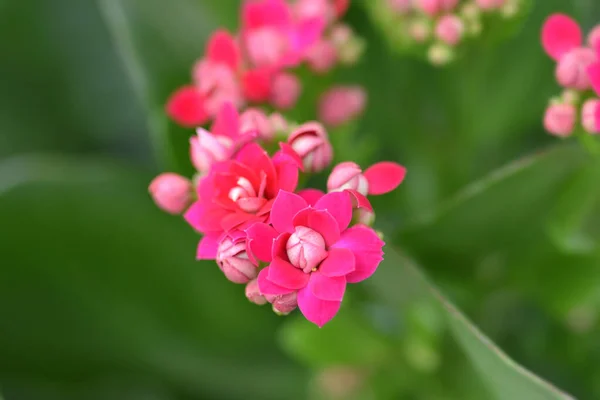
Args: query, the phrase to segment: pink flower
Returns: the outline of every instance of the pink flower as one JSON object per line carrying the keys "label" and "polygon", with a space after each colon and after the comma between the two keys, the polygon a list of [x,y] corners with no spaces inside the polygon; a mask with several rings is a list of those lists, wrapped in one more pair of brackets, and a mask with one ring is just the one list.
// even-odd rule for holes
{"label": "pink flower", "polygon": [[320,40],[309,49],[306,56],[309,67],[316,73],[325,73],[331,70],[336,64],[338,55],[336,47],[328,40]]}
{"label": "pink flower", "polygon": [[201,125],[207,122],[210,116],[205,108],[205,98],[195,86],[185,86],[176,90],[169,99],[166,106],[166,111],[169,117],[179,124],[184,126],[193,127]]}
{"label": "pink flower", "polygon": [[263,305],[267,303],[266,298],[260,294],[260,292],[257,279],[254,279],[247,283],[245,290],[245,294],[249,301],[255,304],[259,305]]}
{"label": "pink flower", "polygon": [[285,72],[281,72],[274,76],[272,84],[272,89],[270,99],[271,103],[277,108],[286,110],[292,108],[296,103],[301,91],[301,84],[298,78],[293,74]]}
{"label": "pink flower", "polygon": [[589,67],[596,61],[596,55],[593,49],[586,48],[575,48],[562,55],[557,65],[556,73],[556,77],[559,84],[565,87],[580,90],[586,90],[590,88],[590,80],[588,76]]}
{"label": "pink flower", "polygon": [[550,133],[556,136],[566,137],[572,134],[577,118],[577,111],[574,105],[568,104],[553,104],[547,108],[544,118],[544,128]]}
{"label": "pink flower", "polygon": [[271,264],[259,273],[258,282],[261,293],[266,296],[279,296],[296,293],[298,306],[307,319],[321,327],[335,316],[340,307],[347,283],[355,283],[365,280],[374,273],[382,259],[384,243],[373,230],[363,225],[349,226],[352,216],[352,202],[350,194],[346,192],[330,193],[320,198],[313,207],[298,195],[281,190],[275,201],[271,214],[272,226],[262,223],[256,223],[247,229],[249,249],[257,258]]}
{"label": "pink flower", "polygon": [[486,10],[492,10],[501,8],[506,2],[506,0],[476,0],[476,3],[481,9]]}
{"label": "pink flower", "polygon": [[582,110],[582,124],[585,130],[590,133],[596,134],[600,133],[600,99],[590,99],[584,103]]}
{"label": "pink flower", "polygon": [[190,205],[192,198],[192,184],[190,180],[174,173],[163,173],[154,178],[149,187],[149,191],[156,204],[165,211],[172,214],[181,214]]}
{"label": "pink flower", "polygon": [[544,49],[549,56],[555,60],[559,61],[563,55],[576,48],[581,46],[583,41],[583,35],[578,23],[568,16],[563,14],[554,14],[546,20],[542,29],[542,44]]}
{"label": "pink flower", "polygon": [[320,172],[330,164],[333,157],[333,149],[329,141],[327,133],[324,127],[320,124],[316,122],[308,122],[296,128],[289,136],[288,142],[291,147],[300,157],[307,172]]}
{"label": "pink flower", "polygon": [[596,49],[600,49],[600,25],[597,25],[592,29],[588,35],[588,39],[587,39],[589,47]]}
{"label": "pink flower", "polygon": [[434,15],[446,11],[452,11],[458,4],[459,0],[416,0],[416,5],[420,10],[429,15]]}
{"label": "pink flower", "polygon": [[252,131],[256,132],[259,138],[266,141],[272,141],[275,135],[275,130],[269,118],[263,111],[257,108],[248,108],[240,115],[240,131],[245,132]]}
{"label": "pink flower", "polygon": [[272,92],[272,83],[274,75],[274,70],[271,68],[256,68],[244,72],[241,77],[241,82],[243,94],[246,99],[251,102],[264,102],[268,100]]}
{"label": "pink flower", "polygon": [[327,187],[329,192],[348,190],[356,191],[364,196],[371,195],[380,195],[390,192],[399,186],[404,180],[406,173],[406,169],[402,166],[393,162],[380,162],[375,164],[370,167],[363,173],[359,165],[352,162],[342,162],[334,167],[327,181]]}
{"label": "pink flower", "polygon": [[339,126],[359,116],[363,111],[366,104],[367,97],[363,88],[359,86],[336,86],[323,94],[320,98],[318,112],[320,120],[327,125],[332,126]]}
{"label": "pink flower", "polygon": [[591,85],[596,94],[600,96],[600,39],[595,44],[596,59],[593,63],[588,66],[587,71],[588,78]]}
{"label": "pink flower", "polygon": [[301,19],[322,18],[326,21],[329,22],[333,20],[335,16],[335,11],[332,4],[330,0],[299,0],[294,3],[294,11],[296,18]]}
{"label": "pink flower", "polygon": [[463,35],[464,29],[464,25],[462,19],[455,15],[449,14],[440,18],[436,26],[435,32],[437,37],[442,41],[450,45],[456,45],[461,39]]}
{"label": "pink flower", "polygon": [[226,234],[221,240],[217,249],[216,261],[219,267],[229,281],[234,283],[243,284],[247,283],[257,277],[258,271],[257,266],[250,260],[246,250],[246,233],[234,230]]}
{"label": "pink flower", "polygon": [[273,202],[279,190],[295,191],[298,180],[298,168],[302,165],[296,153],[283,143],[281,151],[271,158],[257,143],[249,143],[244,146],[234,158],[213,164],[208,174],[199,181],[197,190],[198,198],[184,215],[185,220],[194,228],[205,235],[199,245],[198,254],[200,258],[213,259],[217,254],[217,246],[224,233],[236,228],[242,229],[256,221],[262,222],[268,220]]}

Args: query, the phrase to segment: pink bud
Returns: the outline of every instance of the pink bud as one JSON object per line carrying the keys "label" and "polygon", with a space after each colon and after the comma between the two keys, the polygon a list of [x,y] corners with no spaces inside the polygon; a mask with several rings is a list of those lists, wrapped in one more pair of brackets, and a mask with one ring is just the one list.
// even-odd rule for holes
{"label": "pink bud", "polygon": [[260,138],[266,141],[270,141],[274,138],[275,132],[270,120],[262,110],[255,108],[247,108],[240,116],[240,132],[247,133],[252,132],[256,132]]}
{"label": "pink bud", "polygon": [[430,36],[431,32],[431,28],[428,22],[423,20],[416,20],[410,24],[409,29],[409,35],[417,42],[421,43],[427,40]]}
{"label": "pink bud", "polygon": [[436,35],[439,39],[446,43],[450,45],[456,45],[461,40],[464,30],[464,25],[461,19],[455,15],[449,14],[451,15],[446,15],[440,18],[435,29]]}
{"label": "pink bud", "polygon": [[362,173],[360,166],[353,162],[342,162],[334,167],[327,181],[328,192],[341,191],[348,189],[355,190],[365,196],[368,194],[368,182]]}
{"label": "pink bud", "polygon": [[412,10],[412,0],[387,0],[388,7],[396,13],[401,15],[406,14]]}
{"label": "pink bud", "polygon": [[364,110],[367,98],[366,93],[362,87],[358,86],[337,86],[332,88],[323,94],[320,99],[318,112],[320,120],[327,125],[332,126],[339,126],[359,116]]}
{"label": "pink bud", "polygon": [[572,104],[552,104],[547,109],[544,118],[544,128],[550,133],[557,136],[565,137],[570,135],[573,131],[577,116],[576,117],[577,110]]}
{"label": "pink bud", "polygon": [[267,301],[265,297],[261,295],[259,288],[257,279],[254,279],[247,283],[245,290],[245,294],[249,301],[258,305],[263,305],[267,303]]}
{"label": "pink bud", "polygon": [[199,172],[203,173],[207,172],[214,163],[225,160],[229,157],[233,143],[231,139],[221,136],[216,136],[201,128],[197,128],[197,136],[190,138],[190,155],[192,163]]}
{"label": "pink bud", "polygon": [[459,0],[415,0],[416,5],[420,10],[429,15],[434,15],[444,11],[452,11],[458,4]]}
{"label": "pink bud", "polygon": [[286,132],[289,128],[287,120],[279,113],[276,112],[271,114],[268,118],[272,128],[275,134],[280,133]]}
{"label": "pink bud", "polygon": [[334,67],[337,61],[337,51],[331,42],[324,40],[320,40],[309,49],[306,55],[308,64],[313,71],[317,73],[326,73]]}
{"label": "pink bud", "polygon": [[505,4],[506,0],[476,0],[476,4],[483,10],[492,10],[501,8],[504,4]]}
{"label": "pink bud", "polygon": [[596,134],[600,133],[600,99],[590,99],[584,103],[582,110],[582,124],[585,130],[590,133]]}
{"label": "pink bud", "polygon": [[324,239],[320,234],[312,229],[302,226],[297,226],[294,233],[289,238],[286,245],[287,254],[291,264],[307,273],[313,271],[327,256]]}
{"label": "pink bud", "polygon": [[258,273],[257,267],[250,261],[246,249],[246,240],[244,234],[237,232],[229,234],[223,238],[218,247],[216,261],[222,271],[229,280],[235,283],[244,284],[256,278]]}
{"label": "pink bud", "polygon": [[174,173],[164,173],[159,175],[153,180],[149,186],[149,191],[155,202],[160,208],[169,213],[174,214],[179,214],[185,211],[190,204],[192,197],[192,184],[190,180]]}
{"label": "pink bud", "polygon": [[600,48],[600,25],[596,25],[588,35],[588,42],[589,46],[596,49]]}
{"label": "pink bud", "polygon": [[324,127],[320,124],[316,122],[308,122],[297,127],[289,136],[288,141],[290,145],[303,161],[306,172],[319,172],[326,168],[331,162],[333,155],[333,150]]}
{"label": "pink bud", "polygon": [[594,50],[587,48],[576,48],[563,55],[558,62],[556,70],[556,77],[559,84],[565,87],[581,90],[586,90],[590,88],[590,83],[587,72],[587,68],[597,59]]}
{"label": "pink bud", "polygon": [[299,80],[296,76],[289,73],[280,73],[275,76],[273,82],[272,91],[270,99],[274,106],[280,109],[288,109],[294,106],[301,92],[301,84]]}
{"label": "pink bud", "polygon": [[297,300],[297,293],[293,291],[293,293],[277,296],[271,301],[273,308],[274,312],[280,315],[286,315],[293,311],[298,305]]}

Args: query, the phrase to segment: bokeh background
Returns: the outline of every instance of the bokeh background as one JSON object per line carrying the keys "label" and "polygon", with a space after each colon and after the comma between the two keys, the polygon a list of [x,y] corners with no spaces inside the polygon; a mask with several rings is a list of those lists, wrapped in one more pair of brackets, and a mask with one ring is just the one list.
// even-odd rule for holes
{"label": "bokeh background", "polygon": [[[560,141],[543,133],[541,119],[549,97],[558,94],[552,67],[539,45],[539,31],[544,17],[559,10],[576,16],[587,29],[600,21],[600,4],[594,0],[537,0],[518,28],[503,41],[475,40],[455,64],[442,70],[396,52],[357,0],[345,19],[368,43],[361,63],[306,84],[304,97],[291,116],[299,121],[315,118],[315,96],[331,82],[363,84],[370,95],[364,119],[332,135],[337,161],[353,159],[364,165],[383,159],[398,161],[408,168],[408,180],[393,194],[375,199],[376,227],[386,232],[388,258],[372,281],[350,291],[346,306],[329,326],[318,331],[296,313],[283,319],[246,301],[242,287],[228,283],[214,264],[194,261],[197,236],[180,218],[160,213],[147,194],[147,185],[157,173],[168,170],[190,175],[186,144],[191,133],[167,121],[162,106],[172,90],[188,80],[190,66],[203,51],[206,38],[217,26],[236,27],[239,0],[164,0],[32,1],[0,0],[0,224],[0,391],[5,399],[487,399],[538,399],[565,398],[500,360],[452,307],[450,301],[515,361],[579,399],[600,398],[600,185],[600,164],[574,141]],[[447,298],[440,301],[434,286]]]}

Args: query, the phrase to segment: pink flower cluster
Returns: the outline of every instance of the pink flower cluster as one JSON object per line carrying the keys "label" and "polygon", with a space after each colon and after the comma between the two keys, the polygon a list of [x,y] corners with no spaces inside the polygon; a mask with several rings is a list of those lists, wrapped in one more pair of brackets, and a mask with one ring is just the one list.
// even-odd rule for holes
{"label": "pink flower cluster", "polygon": [[468,36],[478,36],[482,29],[484,15],[496,13],[508,18],[513,16],[518,12],[521,0],[478,0],[472,1],[450,0],[381,0],[384,8],[383,12],[390,12],[402,28],[395,34],[400,35],[400,40],[408,46],[427,46],[429,61],[436,65],[446,64],[453,59],[456,47]]}
{"label": "pink flower cluster", "polygon": [[582,31],[578,23],[568,16],[563,14],[554,14],[547,19],[543,27],[541,36],[542,45],[546,53],[557,63],[555,72],[556,80],[564,90],[561,96],[552,99],[546,111],[544,118],[545,129],[551,134],[562,137],[568,137],[575,131],[578,121],[587,133],[594,134],[600,133],[600,77],[600,25],[596,26],[588,35],[585,44]]}
{"label": "pink flower cluster", "polygon": [[299,0],[289,3],[284,0],[245,0],[241,12],[241,28],[238,34],[234,35],[224,30],[218,30],[210,37],[204,56],[193,66],[192,83],[176,90],[169,99],[166,108],[168,115],[178,124],[189,127],[197,127],[210,121],[218,112],[223,104],[230,103],[238,110],[251,103],[260,104],[267,103],[280,110],[290,109],[294,106],[301,92],[301,83],[292,70],[303,63],[316,73],[326,73],[337,64],[352,64],[356,62],[362,48],[361,41],[354,36],[350,28],[338,21],[348,8],[348,0]]}
{"label": "pink flower cluster", "polygon": [[[307,319],[321,327],[332,319],[339,309],[347,284],[365,280],[375,272],[382,259],[384,242],[370,226],[374,218],[374,213],[367,196],[384,194],[393,190],[405,179],[405,168],[393,162],[381,162],[363,170],[354,162],[343,162],[333,168],[327,182],[328,193],[312,188],[298,188],[300,174],[322,171],[332,163],[333,150],[325,129],[319,122],[308,122],[292,128],[280,115],[267,116],[257,110],[247,110],[240,116],[232,103],[226,103],[220,108],[210,132],[199,127],[198,135],[191,140],[191,159],[199,173],[194,181],[169,173],[159,175],[150,185],[150,192],[158,206],[170,213],[183,213],[185,221],[202,235],[197,250],[197,259],[214,259],[227,279],[237,284],[246,284],[246,298],[257,304],[271,303],[275,313],[286,314],[298,307]],[[276,129],[286,132],[287,140],[280,143],[272,155],[262,147],[273,141],[272,132]]]}

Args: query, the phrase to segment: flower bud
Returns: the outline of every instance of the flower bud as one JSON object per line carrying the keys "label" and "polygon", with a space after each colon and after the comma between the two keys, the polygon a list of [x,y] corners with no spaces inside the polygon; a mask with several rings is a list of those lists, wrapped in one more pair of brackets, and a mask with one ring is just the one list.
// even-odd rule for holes
{"label": "flower bud", "polygon": [[276,108],[283,109],[290,109],[295,105],[301,91],[301,84],[299,80],[296,76],[289,73],[279,73],[274,78],[272,85],[271,101]]}
{"label": "flower bud", "polygon": [[276,314],[281,315],[286,315],[293,311],[297,306],[297,293],[293,291],[293,293],[282,295],[277,296],[273,296],[269,299],[272,304],[273,310]]}
{"label": "flower bud", "polygon": [[431,33],[431,28],[430,23],[426,20],[418,19],[410,23],[408,30],[409,30],[409,34],[416,42],[421,43],[425,42],[430,37]]}
{"label": "flower bud", "polygon": [[229,280],[235,283],[244,284],[256,278],[258,273],[257,267],[250,261],[246,249],[246,239],[244,234],[237,232],[233,232],[224,237],[219,244],[217,252],[216,261],[222,271]]}
{"label": "flower bud", "polygon": [[476,0],[477,7],[478,6],[483,10],[489,11],[490,10],[499,9],[503,7],[506,1],[507,0]]}
{"label": "flower bud", "polygon": [[197,136],[190,138],[190,155],[192,163],[197,170],[202,173],[207,172],[214,163],[227,159],[233,146],[233,142],[229,138],[215,135],[201,128],[197,128]]}
{"label": "flower bud", "polygon": [[190,180],[174,173],[164,173],[159,175],[153,180],[149,186],[149,191],[153,199],[158,207],[167,212],[173,214],[180,214],[185,211],[191,202],[193,189],[192,184]]}
{"label": "flower bud", "polygon": [[448,45],[441,43],[436,43],[429,48],[428,53],[428,58],[431,63],[436,66],[440,66],[447,65],[454,57],[454,53],[452,49]]}
{"label": "flower bud", "polygon": [[597,59],[594,50],[587,48],[576,48],[561,57],[557,65],[556,72],[556,77],[559,84],[565,87],[580,90],[586,90],[590,88],[590,83],[587,72],[587,68]]}
{"label": "flower bud", "polygon": [[332,126],[339,126],[359,116],[364,110],[367,98],[366,93],[362,87],[358,86],[337,86],[330,89],[322,95],[319,101],[319,105],[318,112],[320,120],[327,125]]}
{"label": "flower bud", "polygon": [[328,179],[327,184],[328,192],[342,191],[348,189],[355,190],[365,196],[368,194],[368,182],[362,173],[360,166],[353,162],[342,162],[334,167]]}
{"label": "flower bud", "polygon": [[387,0],[388,7],[392,10],[397,14],[402,15],[409,13],[412,9],[412,0]]}
{"label": "flower bud", "polygon": [[259,305],[263,305],[267,303],[267,301],[265,297],[261,295],[259,288],[257,279],[254,279],[247,283],[245,290],[245,294],[249,301],[255,304]]}
{"label": "flower bud", "polygon": [[275,131],[268,116],[261,110],[256,108],[249,108],[240,115],[240,132],[246,133],[249,132],[256,132],[261,140],[270,141],[275,137]]}
{"label": "flower bud", "polygon": [[595,49],[600,48],[600,25],[596,25],[591,31],[588,36],[588,43],[590,47],[595,48]]}
{"label": "flower bud", "polygon": [[286,247],[287,254],[291,264],[307,273],[313,271],[327,256],[327,252],[324,239],[319,233],[312,229],[302,226],[297,226],[294,233],[290,237],[287,242]]}
{"label": "flower bud", "polygon": [[600,133],[600,99],[590,99],[584,103],[582,110],[582,124],[585,130],[590,133],[595,134]]}
{"label": "flower bud", "polygon": [[450,14],[444,16],[440,18],[436,26],[435,32],[438,39],[448,44],[453,46],[457,44],[461,39],[463,35],[464,31],[464,26],[463,22],[460,18],[455,15]]}
{"label": "flower bud", "polygon": [[569,136],[573,131],[577,117],[576,114],[577,112],[576,107],[570,104],[551,104],[547,109],[544,118],[544,128],[552,135],[564,137]]}
{"label": "flower bud", "polygon": [[459,0],[415,0],[416,6],[418,8],[423,12],[431,16],[439,13],[445,11],[452,11],[458,4]]}
{"label": "flower bud", "polygon": [[286,133],[287,132],[289,128],[287,120],[279,113],[276,112],[269,115],[269,122],[275,135],[282,134]]}
{"label": "flower bud", "polygon": [[308,65],[315,73],[326,73],[334,67],[337,61],[337,51],[331,42],[324,40],[320,40],[309,49],[306,55]]}
{"label": "flower bud", "polygon": [[333,149],[323,126],[316,122],[308,122],[297,127],[290,135],[288,139],[288,143],[300,157],[307,172],[320,172],[330,164],[333,157]]}

